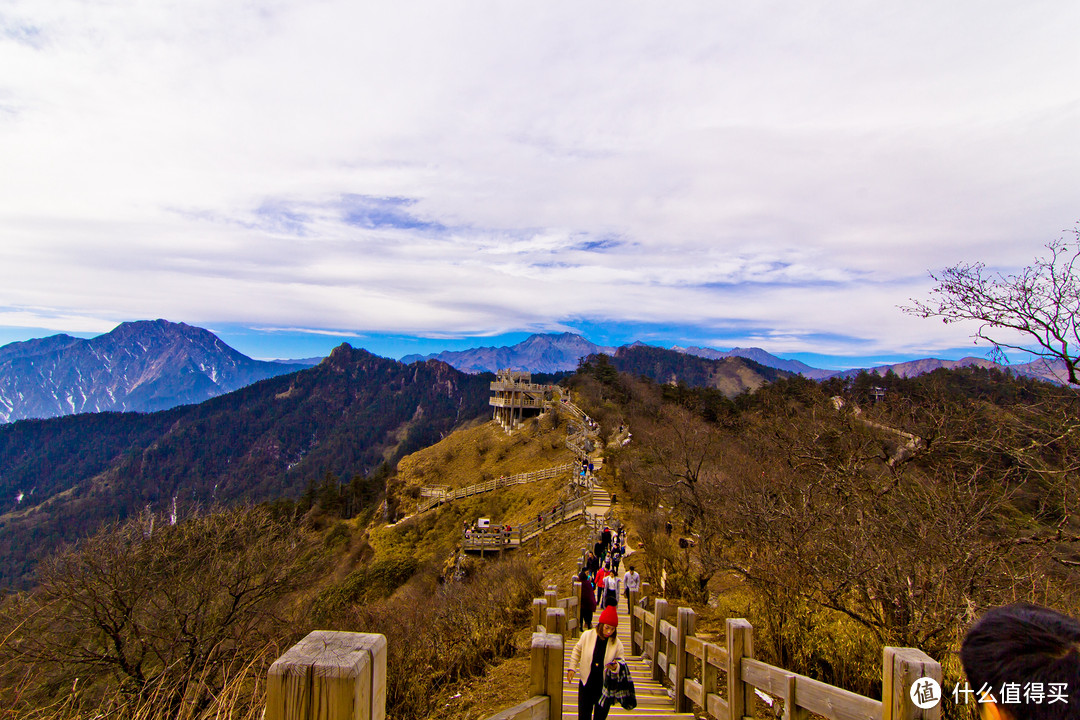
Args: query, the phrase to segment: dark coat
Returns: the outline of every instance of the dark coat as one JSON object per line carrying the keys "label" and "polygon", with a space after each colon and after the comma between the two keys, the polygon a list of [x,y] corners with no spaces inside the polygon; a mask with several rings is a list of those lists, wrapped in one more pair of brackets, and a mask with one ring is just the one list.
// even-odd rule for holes
{"label": "dark coat", "polygon": [[600,705],[610,707],[616,700],[624,709],[631,710],[637,706],[636,693],[629,669],[625,662],[619,662],[615,671],[605,669],[603,681],[603,687],[599,701]]}
{"label": "dark coat", "polygon": [[594,591],[591,581],[586,577],[581,583],[581,607],[591,612],[596,609],[596,601]]}

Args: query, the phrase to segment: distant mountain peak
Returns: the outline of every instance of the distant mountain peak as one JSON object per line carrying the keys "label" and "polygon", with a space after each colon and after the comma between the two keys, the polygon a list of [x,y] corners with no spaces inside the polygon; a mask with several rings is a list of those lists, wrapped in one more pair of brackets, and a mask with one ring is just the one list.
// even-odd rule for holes
{"label": "distant mountain peak", "polygon": [[301,366],[255,361],[230,347],[209,331],[195,326],[160,319],[122,323],[110,332],[87,340],[61,335],[0,347],[0,423],[29,418],[43,418],[87,412],[164,409],[183,404],[199,402],[263,379],[299,370]]}
{"label": "distant mountain peak", "polygon": [[579,358],[597,353],[613,354],[614,349],[596,345],[580,335],[570,332],[556,333],[535,333],[513,346],[495,347],[482,347],[461,351],[447,351],[425,355],[407,355],[401,359],[406,364],[434,359],[442,361],[461,371],[470,373],[493,372],[506,368],[549,373],[576,369]]}

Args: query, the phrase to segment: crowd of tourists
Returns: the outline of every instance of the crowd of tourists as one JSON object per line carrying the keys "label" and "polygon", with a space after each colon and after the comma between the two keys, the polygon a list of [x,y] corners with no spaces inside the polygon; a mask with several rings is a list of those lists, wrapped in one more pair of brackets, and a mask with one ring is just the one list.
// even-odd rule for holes
{"label": "crowd of tourists", "polygon": [[[618,702],[625,708],[632,709],[636,704],[633,686],[625,660],[625,649],[616,634],[618,619],[617,609],[620,593],[626,597],[628,612],[632,611],[629,592],[640,590],[640,576],[631,563],[620,580],[619,566],[626,555],[626,532],[624,526],[615,529],[605,526],[591,550],[586,553],[578,578],[580,582],[579,623],[584,630],[572,652],[567,673],[567,681],[571,683],[576,673],[579,677],[578,700],[579,719],[605,720],[613,703]],[[601,611],[594,629],[592,619],[598,607]]]}
{"label": "crowd of tourists", "polygon": [[640,577],[633,567],[629,567],[620,580],[618,573],[622,561],[626,554],[625,528],[620,527],[614,531],[605,525],[592,549],[587,552],[578,577],[581,587],[581,593],[579,605],[581,627],[591,628],[593,615],[597,607],[604,608],[617,605],[620,593],[629,600],[629,591],[639,589]]}

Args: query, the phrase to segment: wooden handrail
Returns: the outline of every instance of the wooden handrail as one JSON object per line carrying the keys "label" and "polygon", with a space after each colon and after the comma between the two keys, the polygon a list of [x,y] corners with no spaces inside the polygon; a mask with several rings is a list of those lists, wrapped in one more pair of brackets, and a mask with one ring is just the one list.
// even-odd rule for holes
{"label": "wooden handrail", "polygon": [[[694,636],[695,616],[692,609],[680,607],[674,616],[679,620],[673,625],[666,599],[656,599],[653,613],[638,605],[633,608],[631,623],[631,648],[650,660],[655,678],[675,690],[676,712],[688,712],[694,705],[718,720],[737,720],[753,715],[754,691],[758,689],[784,701],[784,718],[797,719],[813,713],[835,720],[893,720],[918,716],[909,691],[915,681],[929,677],[941,683],[941,665],[918,649],[886,647],[883,656],[883,702],[753,659],[752,626],[743,619],[728,619],[726,623],[727,647],[707,642]],[[726,678],[727,700],[719,695],[720,672]]]}
{"label": "wooden handrail", "polygon": [[418,503],[417,512],[424,512],[434,506],[446,502],[519,484],[524,484],[553,478],[562,473],[570,471],[577,467],[573,462],[531,472],[514,474],[479,483],[462,488],[451,490],[443,486],[423,487],[420,491],[421,496],[427,498]]}
{"label": "wooden handrail", "polygon": [[500,549],[506,547],[519,547],[524,543],[540,534],[549,528],[570,520],[584,514],[589,501],[589,495],[585,495],[560,504],[554,513],[544,513],[544,520],[531,520],[512,528],[508,533],[501,524],[489,529],[469,528],[463,540],[463,550]]}

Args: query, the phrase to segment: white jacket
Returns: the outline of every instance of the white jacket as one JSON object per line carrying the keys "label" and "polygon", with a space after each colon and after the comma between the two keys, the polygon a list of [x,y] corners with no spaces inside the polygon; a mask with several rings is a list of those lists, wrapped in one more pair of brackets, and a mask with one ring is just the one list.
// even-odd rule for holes
{"label": "white jacket", "polygon": [[[591,667],[593,654],[598,637],[596,629],[590,629],[582,633],[577,643],[572,651],[568,667],[577,669],[579,679],[582,684],[587,684]],[[619,658],[625,662],[625,654],[622,642],[616,637],[613,642],[609,640],[605,653],[605,666]]]}

